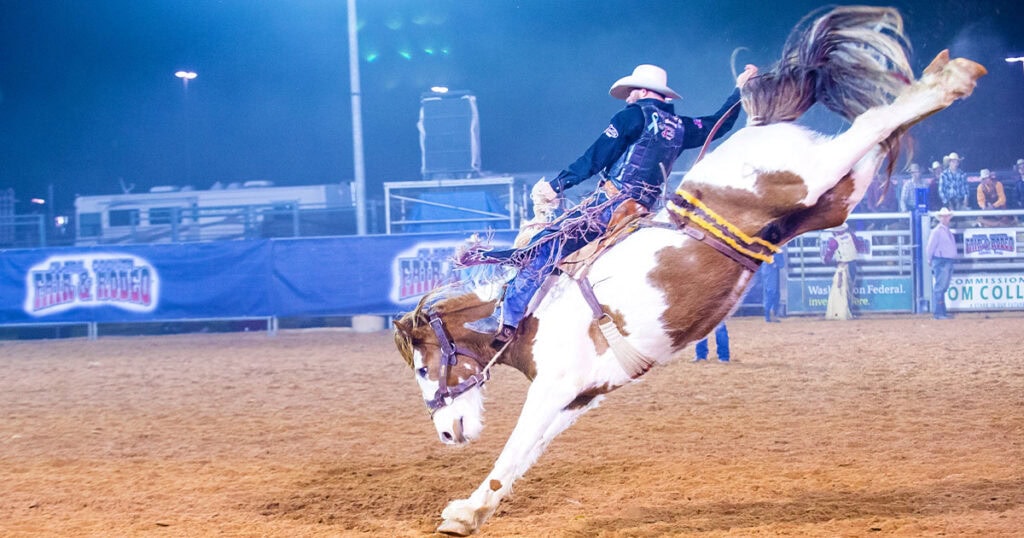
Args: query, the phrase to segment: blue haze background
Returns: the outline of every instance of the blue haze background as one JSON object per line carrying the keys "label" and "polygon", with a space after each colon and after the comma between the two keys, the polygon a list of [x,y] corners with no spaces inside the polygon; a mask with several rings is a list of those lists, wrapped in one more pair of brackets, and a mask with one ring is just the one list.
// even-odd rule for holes
{"label": "blue haze background", "polygon": [[[118,194],[121,180],[141,193],[156,185],[191,185],[202,190],[214,183],[266,179],[281,185],[350,181],[353,176],[346,14],[344,0],[0,0],[0,188],[14,187],[20,200],[44,196],[52,184],[59,214],[69,212],[75,194]],[[382,182],[419,179],[420,155],[417,127],[420,94],[436,83],[475,92],[479,105],[483,167],[495,173],[562,169],[588,146],[622,104],[607,95],[608,86],[639,63],[655,63],[669,69],[669,84],[684,96],[676,110],[689,116],[714,112],[732,89],[729,53],[745,46],[737,62],[765,66],[774,61],[789,30],[802,16],[822,3],[806,1],[771,2],[651,0],[642,4],[603,0],[362,0],[358,2],[365,152],[368,197],[380,198]],[[904,15],[918,73],[941,48],[983,62],[990,70],[973,97],[915,127],[917,161],[924,164],[954,150],[965,157],[965,169],[1008,169],[1024,152],[1024,69],[1003,59],[1024,52],[1024,8],[1018,0],[968,2],[940,0],[892,2]],[[817,113],[809,121],[829,133],[843,129],[842,121]],[[186,89],[173,73],[183,68],[200,74]]]}

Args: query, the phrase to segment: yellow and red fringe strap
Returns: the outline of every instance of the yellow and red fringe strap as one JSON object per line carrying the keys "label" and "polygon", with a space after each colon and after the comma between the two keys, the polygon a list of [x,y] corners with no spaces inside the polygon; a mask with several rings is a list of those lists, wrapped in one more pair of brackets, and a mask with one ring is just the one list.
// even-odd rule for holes
{"label": "yellow and red fringe strap", "polygon": [[[750,248],[759,245],[768,251],[776,254],[782,251],[780,247],[759,237],[750,237],[708,207],[690,193],[681,188],[676,190],[675,194],[701,212],[699,213],[690,209],[678,205],[671,200],[667,204],[668,209],[693,223],[693,224],[716,237],[744,256],[769,263],[773,262],[774,256]],[[700,213],[702,213],[714,222],[709,222]]]}

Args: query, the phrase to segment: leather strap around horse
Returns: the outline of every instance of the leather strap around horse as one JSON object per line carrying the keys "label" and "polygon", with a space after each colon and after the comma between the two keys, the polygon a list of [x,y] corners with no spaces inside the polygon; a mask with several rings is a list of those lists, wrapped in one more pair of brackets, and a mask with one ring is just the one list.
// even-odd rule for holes
{"label": "leather strap around horse", "polygon": [[778,246],[759,237],[750,237],[708,207],[690,193],[680,188],[670,198],[667,206],[672,220],[678,228],[688,235],[704,243],[730,258],[752,272],[756,272],[761,262],[773,262],[773,255],[782,251]]}

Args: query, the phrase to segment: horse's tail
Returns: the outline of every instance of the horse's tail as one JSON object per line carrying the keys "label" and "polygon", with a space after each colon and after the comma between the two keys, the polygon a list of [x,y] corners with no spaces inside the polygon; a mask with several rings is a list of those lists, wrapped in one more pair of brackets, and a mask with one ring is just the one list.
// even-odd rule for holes
{"label": "horse's tail", "polygon": [[796,26],[786,41],[781,58],[774,66],[748,81],[742,90],[744,106],[753,126],[795,120],[817,102],[850,121],[870,108],[890,103],[914,78],[908,59],[910,47],[903,30],[902,16],[893,8],[859,6],[836,7],[815,19],[815,12],[807,16]]}

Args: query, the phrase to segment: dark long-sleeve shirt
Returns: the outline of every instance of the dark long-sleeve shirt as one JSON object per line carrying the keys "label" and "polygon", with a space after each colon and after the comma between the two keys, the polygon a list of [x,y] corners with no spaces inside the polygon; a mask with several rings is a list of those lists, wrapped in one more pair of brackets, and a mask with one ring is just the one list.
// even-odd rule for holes
{"label": "dark long-sleeve shirt", "polygon": [[[602,170],[607,171],[625,152],[629,146],[638,140],[644,130],[644,117],[640,105],[650,103],[665,111],[674,115],[674,104],[653,99],[647,99],[627,106],[613,117],[609,125],[598,139],[574,162],[549,183],[555,192],[560,192],[582,182]],[[683,149],[697,148],[703,145],[714,126],[741,97],[737,88],[720,109],[713,115],[696,118],[680,116],[683,127]],[[731,129],[739,116],[738,111],[734,111],[724,120],[714,139],[719,138]]]}

